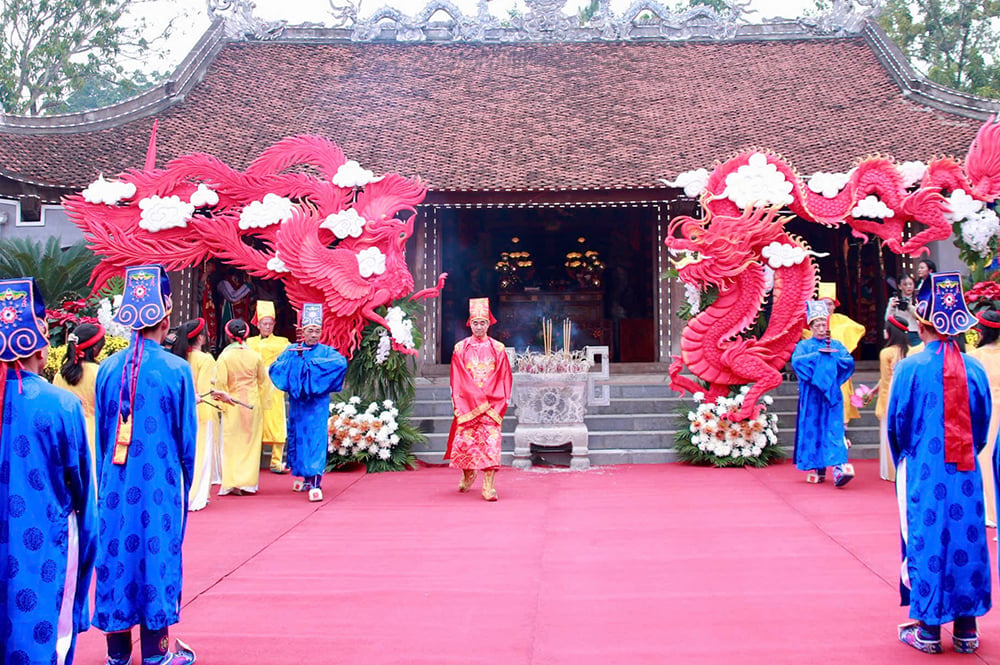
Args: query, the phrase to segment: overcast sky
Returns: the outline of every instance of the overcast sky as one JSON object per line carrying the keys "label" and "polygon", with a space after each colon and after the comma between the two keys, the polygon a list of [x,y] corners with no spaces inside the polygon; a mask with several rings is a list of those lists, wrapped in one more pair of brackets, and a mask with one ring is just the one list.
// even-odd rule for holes
{"label": "overcast sky", "polygon": [[[152,0],[137,4],[138,10],[153,26],[163,26],[171,17],[175,18],[175,30],[168,44],[156,44],[160,55],[143,62],[141,67],[162,71],[172,71],[190,50],[209,25],[205,0]],[[265,20],[285,19],[292,25],[307,22],[329,23],[331,19],[329,0],[256,0],[256,15]],[[815,5],[814,0],[752,0],[748,8],[758,13],[748,15],[751,22],[777,16],[794,18]],[[386,4],[410,15],[418,14],[427,4],[426,0],[361,0],[361,16],[368,16]],[[524,10],[523,0],[491,0],[490,11],[497,16],[505,16],[510,9],[518,5]],[[451,0],[466,15],[476,15],[476,0]],[[632,4],[632,0],[611,0],[612,11],[621,15]],[[586,0],[567,0],[566,11],[573,14],[580,5],[587,4]]]}

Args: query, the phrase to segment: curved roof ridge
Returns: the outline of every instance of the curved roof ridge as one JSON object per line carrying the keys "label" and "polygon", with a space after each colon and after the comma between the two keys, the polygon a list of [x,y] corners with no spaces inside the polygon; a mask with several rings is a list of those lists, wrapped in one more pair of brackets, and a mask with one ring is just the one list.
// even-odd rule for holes
{"label": "curved roof ridge", "polygon": [[[208,69],[225,46],[245,40],[234,37],[223,19],[217,17],[189,54],[163,83],[132,98],[106,107],[78,112],[34,117],[0,113],[0,133],[19,134],[68,134],[101,130],[154,115],[183,102],[189,92],[202,81]],[[1000,100],[993,100],[962,92],[934,83],[914,70],[903,54],[876,22],[867,18],[860,34],[905,96],[920,104],[948,113],[984,121],[1000,111]],[[724,38],[695,37],[681,40],[654,37],[630,43],[688,43],[709,41],[715,43],[735,42],[852,39],[857,36],[819,35],[797,20],[772,20],[766,23],[742,25],[735,36]],[[260,43],[317,44],[352,43],[350,29],[302,25],[286,27],[275,39],[250,41]],[[360,43],[399,43],[411,46],[474,45],[478,42],[445,40],[437,41],[399,42],[394,39]],[[496,40],[477,43],[492,46],[536,45],[562,42],[504,42]],[[621,44],[623,40],[594,40],[595,44]]]}

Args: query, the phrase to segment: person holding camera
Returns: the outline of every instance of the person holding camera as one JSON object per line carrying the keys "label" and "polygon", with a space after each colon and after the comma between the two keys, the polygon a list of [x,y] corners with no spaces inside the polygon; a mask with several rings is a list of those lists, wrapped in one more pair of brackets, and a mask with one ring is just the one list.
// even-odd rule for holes
{"label": "person holding camera", "polygon": [[914,303],[915,283],[913,276],[904,274],[899,280],[897,294],[890,298],[886,310],[885,319],[886,323],[892,318],[908,321],[907,337],[911,347],[920,344],[920,339],[917,320],[911,309]]}

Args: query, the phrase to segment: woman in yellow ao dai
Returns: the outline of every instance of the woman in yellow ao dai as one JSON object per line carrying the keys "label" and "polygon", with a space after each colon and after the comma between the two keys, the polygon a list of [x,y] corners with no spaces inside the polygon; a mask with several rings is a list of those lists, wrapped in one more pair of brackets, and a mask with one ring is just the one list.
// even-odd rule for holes
{"label": "woman in yellow ao dai", "polygon": [[[59,372],[53,378],[53,385],[68,390],[78,397],[82,403],[87,429],[87,434],[92,463],[96,459],[95,452],[95,397],[96,379],[99,366],[96,359],[103,350],[105,338],[105,329],[99,324],[84,323],[76,327],[67,337],[66,354]],[[92,468],[96,469],[96,465],[92,464]]]}
{"label": "woman in yellow ao dai", "polygon": [[193,375],[197,397],[198,433],[196,447],[194,471],[188,494],[188,510],[195,511],[205,508],[209,501],[213,474],[217,471],[215,467],[217,449],[221,444],[221,426],[220,407],[209,397],[215,377],[215,359],[202,350],[207,341],[207,336],[205,320],[200,318],[181,324],[171,351],[189,361]]}
{"label": "woman in yellow ao dai", "polygon": [[885,332],[887,344],[880,352],[879,358],[880,366],[880,378],[875,413],[880,423],[880,437],[879,460],[880,478],[894,482],[896,474],[895,466],[889,446],[886,416],[890,398],[891,383],[895,365],[908,355],[909,343],[908,331],[909,322],[901,317],[889,316]]}
{"label": "woman in yellow ao dai", "polygon": [[986,370],[991,390],[993,406],[987,443],[978,456],[983,481],[985,517],[986,525],[993,528],[997,525],[995,487],[993,468],[993,455],[1000,422],[1000,313],[990,310],[977,313],[979,321],[977,328],[980,335],[980,341],[976,348],[969,350],[969,355],[980,361]]}
{"label": "woman in yellow ao dai", "polygon": [[263,428],[263,414],[261,394],[268,380],[267,373],[260,355],[246,346],[245,341],[248,330],[247,323],[240,319],[233,319],[226,324],[226,334],[232,341],[221,353],[216,363],[215,396],[223,402],[223,428],[222,483],[218,495],[254,493],[258,490]]}

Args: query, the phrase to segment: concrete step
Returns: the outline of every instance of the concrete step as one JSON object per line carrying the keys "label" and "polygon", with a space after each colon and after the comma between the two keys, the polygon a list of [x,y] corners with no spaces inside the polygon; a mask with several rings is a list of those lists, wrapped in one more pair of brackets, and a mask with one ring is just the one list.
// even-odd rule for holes
{"label": "concrete step", "polygon": [[[611,403],[606,406],[589,408],[586,420],[589,430],[589,443],[592,464],[659,463],[677,461],[673,444],[677,429],[687,426],[686,413],[693,405],[690,396],[680,397],[669,388],[666,376],[628,376],[612,374],[610,383]],[[453,414],[447,378],[434,378],[417,386],[412,420],[427,435],[427,441],[413,450],[418,458],[429,463],[441,463]],[[786,381],[778,391],[771,393],[773,402],[768,411],[778,416],[779,444],[790,457],[794,444],[798,394],[796,381]],[[848,436],[854,444],[849,455],[854,459],[878,457],[879,424],[870,407],[848,429]],[[516,427],[516,409],[512,408],[504,420],[502,445],[504,464],[510,463],[514,447],[513,434]],[[569,463],[569,451],[556,448],[535,448],[547,463]],[[872,386],[878,381],[876,371],[872,380],[862,375],[856,382]]]}
{"label": "concrete step", "polygon": [[[680,461],[675,448],[664,448],[636,449],[620,448],[597,450],[592,450],[589,457],[592,465],[638,464],[670,463]],[[535,464],[553,464],[569,467],[569,453],[544,450],[536,453]],[[851,449],[849,457],[853,460],[878,458],[878,446],[856,446]],[[443,451],[415,451],[415,456],[423,462],[431,464],[444,464]],[[510,466],[513,459],[512,449],[502,451],[501,459],[503,465]],[[792,449],[783,447],[785,459],[791,460]]]}
{"label": "concrete step", "polygon": [[[677,433],[676,429],[643,431],[610,431],[590,430],[588,444],[591,451],[618,449],[640,450],[662,448],[673,448],[675,438]],[[866,457],[871,455],[862,454],[861,451],[871,448],[877,453],[879,442],[879,431],[877,427],[866,427],[862,426],[849,428],[847,434],[852,443],[852,456]],[[426,452],[444,452],[447,446],[448,430],[425,433],[427,440],[415,447],[415,451]],[[779,427],[778,440],[779,445],[789,450],[794,449],[795,429],[783,429]],[[502,450],[514,451],[513,429],[503,432],[502,441]]]}

